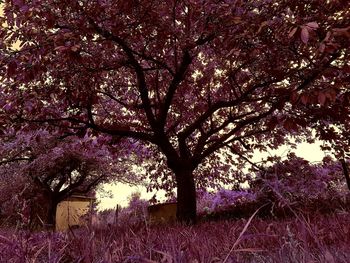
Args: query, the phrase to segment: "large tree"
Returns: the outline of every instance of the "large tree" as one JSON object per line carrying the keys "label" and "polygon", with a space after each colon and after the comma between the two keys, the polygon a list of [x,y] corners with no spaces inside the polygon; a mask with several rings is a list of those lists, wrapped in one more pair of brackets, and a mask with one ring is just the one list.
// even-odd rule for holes
{"label": "large tree", "polygon": [[[293,107],[300,100],[307,102],[305,94],[313,93],[319,98],[316,103],[321,106],[326,100],[333,104],[344,88],[338,77],[344,73],[346,63],[349,59],[349,2],[310,0],[293,1],[279,0],[252,1],[176,0],[169,1],[149,0],[120,1],[116,0],[42,1],[6,0],[4,9],[6,26],[1,29],[1,84],[3,117],[0,121],[10,117],[14,123],[42,123],[57,125],[71,132],[83,132],[88,129],[113,136],[137,139],[160,153],[168,168],[173,172],[177,188],[178,218],[184,221],[194,221],[196,216],[195,184],[210,183],[215,177],[216,173],[201,173],[204,167],[210,168],[222,163],[235,163],[234,156],[245,159],[252,150],[278,146],[285,142],[284,136],[289,133],[296,135],[302,131],[307,131],[308,123],[293,115]],[[12,48],[16,42],[19,48]],[[311,133],[305,132],[308,138]]]}

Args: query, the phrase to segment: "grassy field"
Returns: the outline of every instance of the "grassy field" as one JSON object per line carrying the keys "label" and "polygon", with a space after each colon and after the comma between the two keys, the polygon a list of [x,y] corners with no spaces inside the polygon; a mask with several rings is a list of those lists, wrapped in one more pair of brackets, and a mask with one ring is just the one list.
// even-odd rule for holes
{"label": "grassy field", "polygon": [[125,223],[121,226],[114,225],[76,229],[65,233],[43,232],[32,232],[4,229],[0,230],[0,263],[15,262],[21,263],[26,262],[82,262],[86,263],[95,262],[137,262],[141,263],[160,262],[208,263],[231,262],[261,262],[330,263],[350,263],[350,214],[344,211],[330,214],[298,214],[291,218],[277,219],[263,219],[255,217],[231,220],[203,221],[194,226],[187,226],[178,224],[151,226],[142,221],[132,225]]}

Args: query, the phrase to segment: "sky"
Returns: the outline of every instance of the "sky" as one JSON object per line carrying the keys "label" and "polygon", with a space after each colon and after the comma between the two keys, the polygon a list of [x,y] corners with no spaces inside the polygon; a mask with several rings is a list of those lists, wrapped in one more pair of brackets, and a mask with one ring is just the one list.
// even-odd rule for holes
{"label": "sky", "polygon": [[[110,191],[111,195],[110,197],[105,196],[101,196],[101,194],[97,192],[97,200],[100,202],[98,206],[98,210],[110,209],[115,208],[117,204],[121,206],[127,206],[128,202],[128,197],[134,192],[140,192],[143,199],[150,199],[154,193],[147,193],[145,187],[131,187],[127,185],[119,183],[120,184],[106,184],[102,186],[104,190]],[[297,149],[291,151],[296,152],[296,155],[305,159],[311,162],[320,162],[326,154],[320,150],[320,142],[313,143],[315,144],[302,143],[298,145]],[[280,149],[274,151],[270,151],[269,153],[259,153],[255,155],[252,161],[257,162],[263,158],[269,157],[269,154],[274,155],[279,155],[286,158],[289,148],[286,146],[278,148]],[[164,192],[159,192],[156,196],[164,196]]]}

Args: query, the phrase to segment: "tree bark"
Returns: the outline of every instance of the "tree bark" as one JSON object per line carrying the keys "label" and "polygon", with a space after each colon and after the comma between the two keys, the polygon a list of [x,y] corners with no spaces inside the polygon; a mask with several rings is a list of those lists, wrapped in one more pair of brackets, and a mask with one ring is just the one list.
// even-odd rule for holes
{"label": "tree bark", "polygon": [[59,202],[57,200],[53,199],[49,200],[47,200],[48,202],[47,213],[46,217],[46,221],[45,223],[49,226],[55,227],[56,220],[56,216],[57,206]]}
{"label": "tree bark", "polygon": [[345,177],[347,185],[347,186],[350,192],[350,179],[349,170],[346,162],[345,159],[340,159],[341,165],[342,165],[343,173]]}
{"label": "tree bark", "polygon": [[174,170],[176,178],[177,184],[177,220],[183,223],[188,224],[192,224],[196,223],[196,192],[195,183],[193,175],[193,171],[190,169],[185,169],[187,168],[181,169],[182,168]]}

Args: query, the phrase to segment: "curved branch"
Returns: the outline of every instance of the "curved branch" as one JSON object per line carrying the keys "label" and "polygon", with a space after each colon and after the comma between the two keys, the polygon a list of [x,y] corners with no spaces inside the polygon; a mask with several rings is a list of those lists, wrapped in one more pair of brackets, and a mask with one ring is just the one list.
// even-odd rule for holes
{"label": "curved branch", "polygon": [[187,70],[193,59],[190,54],[188,50],[185,50],[183,54],[182,61],[180,66],[170,84],[164,102],[163,106],[161,109],[159,121],[160,125],[160,127],[164,128],[165,126],[166,120],[171,103],[177,89],[179,85],[184,78]]}
{"label": "curved branch", "polygon": [[77,124],[79,124],[84,125],[80,127],[76,127],[76,129],[86,129],[90,128],[100,132],[114,136],[126,137],[130,137],[136,139],[153,143],[157,144],[156,143],[156,139],[153,135],[143,132],[132,131],[127,129],[124,127],[120,127],[120,129],[116,128],[108,128],[102,127],[95,123],[91,123],[87,121],[79,120],[72,117],[64,117],[66,118],[36,119],[32,120],[21,118],[21,120],[23,120],[27,122],[38,123],[51,123],[49,122],[56,123],[66,121]]}
{"label": "curved branch", "polygon": [[144,109],[146,113],[147,118],[150,124],[153,129],[157,129],[157,124],[154,115],[152,111],[151,105],[149,97],[149,94],[143,69],[135,57],[134,52],[124,40],[108,31],[103,29],[96,24],[89,16],[88,20],[90,24],[95,30],[99,35],[114,42],[121,47],[121,48],[125,53],[128,58],[131,65],[134,69],[136,74],[138,87],[141,96],[142,104],[144,105]]}
{"label": "curved branch", "polygon": [[199,157],[198,159],[202,160],[203,159],[215,151],[224,146],[236,140],[239,140],[246,137],[249,137],[255,134],[266,132],[269,131],[264,129],[262,130],[255,131],[246,135],[233,138],[228,141],[225,140],[227,140],[237,132],[246,126],[256,124],[256,122],[266,117],[272,113],[275,109],[275,107],[271,107],[269,110],[259,115],[240,121],[237,126],[229,132],[217,140],[217,142],[208,147]]}

